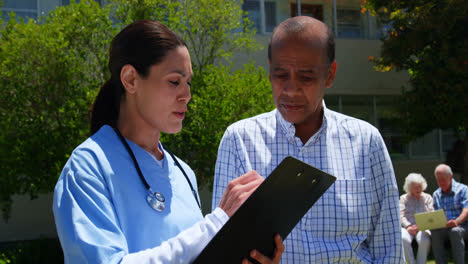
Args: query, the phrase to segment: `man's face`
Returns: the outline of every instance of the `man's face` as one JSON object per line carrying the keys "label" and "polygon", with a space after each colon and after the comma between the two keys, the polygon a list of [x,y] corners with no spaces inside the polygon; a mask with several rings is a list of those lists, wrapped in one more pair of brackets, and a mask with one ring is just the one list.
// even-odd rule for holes
{"label": "man's face", "polygon": [[448,193],[451,191],[452,176],[451,175],[447,176],[444,171],[437,171],[436,174],[437,183],[443,192]]}
{"label": "man's face", "polygon": [[272,48],[272,52],[270,64],[270,81],[272,85],[273,99],[278,110],[282,115],[285,120],[296,125],[302,125],[317,119],[317,116],[321,114],[322,105],[325,89],[332,85],[336,68],[335,62],[330,66],[327,57],[325,48],[318,45],[314,45],[298,40],[283,40],[282,43]]}

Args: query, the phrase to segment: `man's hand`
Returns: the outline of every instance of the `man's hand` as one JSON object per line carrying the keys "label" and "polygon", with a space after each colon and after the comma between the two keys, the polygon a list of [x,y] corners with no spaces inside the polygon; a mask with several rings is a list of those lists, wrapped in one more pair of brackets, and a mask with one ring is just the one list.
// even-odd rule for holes
{"label": "man's hand", "polygon": [[224,192],[220,202],[219,206],[230,218],[235,212],[256,189],[264,180],[256,171],[252,170],[241,176],[231,181]]}
{"label": "man's hand", "polygon": [[468,217],[468,208],[463,208],[462,211],[462,213],[456,218],[447,222],[447,227],[449,228],[458,226],[464,223]]}
{"label": "man's hand", "polygon": [[455,219],[451,219],[453,220],[449,220],[446,225],[448,227],[446,228],[451,228],[455,227],[459,225],[458,221]]}
{"label": "man's hand", "polygon": [[[274,238],[276,246],[273,256],[273,258],[271,259],[265,256],[258,251],[253,249],[250,253],[250,257],[258,261],[259,263],[264,264],[276,264],[280,263],[281,258],[282,254],[284,251],[284,246],[281,238],[278,233]],[[242,260],[242,264],[252,264],[252,262],[251,262],[246,259]]]}

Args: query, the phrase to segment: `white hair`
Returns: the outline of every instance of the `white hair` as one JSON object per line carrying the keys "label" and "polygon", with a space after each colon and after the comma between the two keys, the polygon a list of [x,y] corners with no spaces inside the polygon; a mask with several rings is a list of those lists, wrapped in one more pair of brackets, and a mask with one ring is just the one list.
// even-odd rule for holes
{"label": "white hair", "polygon": [[436,173],[438,170],[443,172],[445,176],[449,177],[449,176],[453,175],[453,173],[451,169],[448,165],[444,164],[439,164],[436,168],[434,172],[434,173],[437,178],[437,174]]}
{"label": "white hair", "polygon": [[405,178],[405,182],[403,188],[407,194],[408,192],[409,194],[409,190],[411,183],[415,183],[423,185],[422,186],[423,192],[427,187],[427,183],[425,179],[421,174],[417,173],[411,173]]}

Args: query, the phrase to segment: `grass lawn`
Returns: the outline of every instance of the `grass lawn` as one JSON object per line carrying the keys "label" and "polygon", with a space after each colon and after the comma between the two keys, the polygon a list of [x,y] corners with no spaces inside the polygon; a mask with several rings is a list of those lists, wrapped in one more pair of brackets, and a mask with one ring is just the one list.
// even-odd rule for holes
{"label": "grass lawn", "polygon": [[[447,248],[446,251],[447,264],[454,264],[453,257],[452,259],[452,254],[451,250]],[[436,264],[433,253],[432,252],[432,248],[428,256],[426,264]],[[467,254],[465,254],[465,263],[468,264]],[[415,256],[417,253],[417,248],[413,248]]]}

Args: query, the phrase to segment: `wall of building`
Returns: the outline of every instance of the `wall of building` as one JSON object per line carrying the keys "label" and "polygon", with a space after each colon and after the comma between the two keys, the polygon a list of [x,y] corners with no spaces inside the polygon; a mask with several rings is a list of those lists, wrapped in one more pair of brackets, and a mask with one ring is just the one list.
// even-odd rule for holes
{"label": "wall of building", "polygon": [[18,195],[13,197],[13,207],[11,212],[11,216],[7,222],[4,221],[2,213],[0,211],[0,242],[26,240],[42,238],[49,238],[57,236],[52,210],[52,201],[53,193],[39,195],[38,199],[31,200],[28,195]]}
{"label": "wall of building", "polygon": [[[388,72],[384,73],[375,71],[373,67],[373,63],[368,60],[369,56],[379,57],[381,41],[377,40],[349,39],[336,39],[336,60],[338,65],[336,77],[335,81],[332,87],[325,92],[328,94],[335,94],[346,95],[351,94],[388,95],[395,95],[400,94],[402,85],[405,86],[410,76],[405,72]],[[235,66],[239,67],[250,60],[254,61],[256,65],[268,70],[268,65],[267,50],[270,34],[265,35],[256,35],[257,41],[262,45],[263,49],[249,54],[241,52],[234,55],[233,60]]]}

